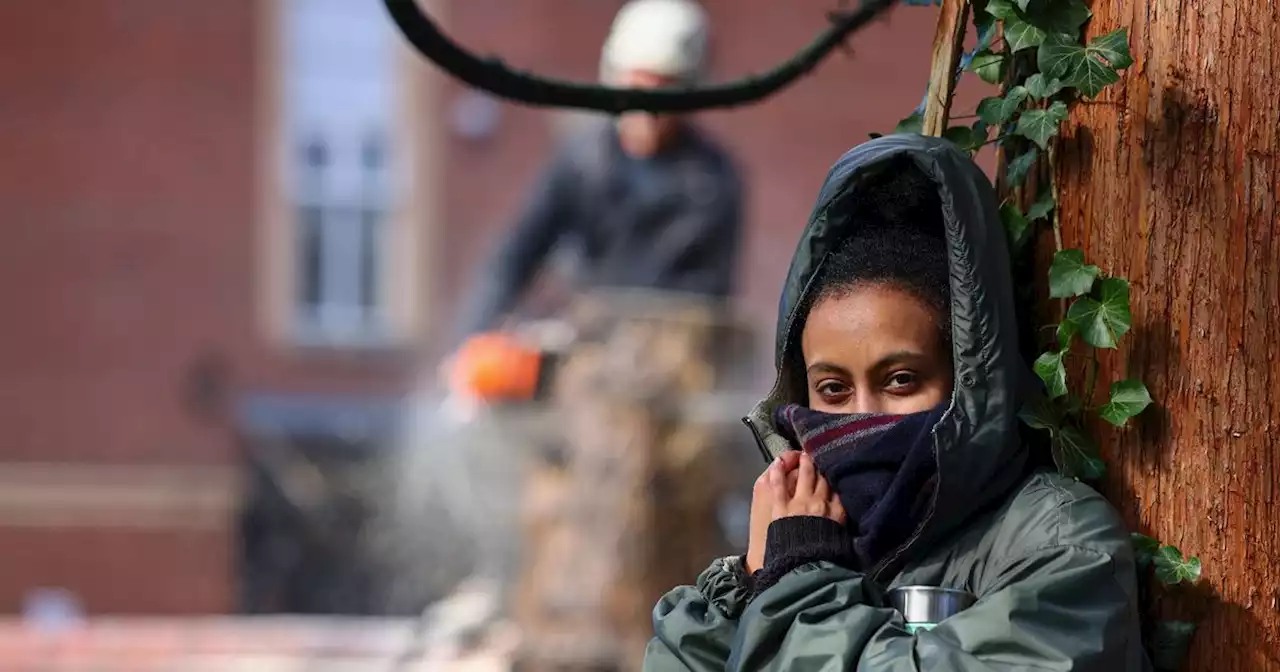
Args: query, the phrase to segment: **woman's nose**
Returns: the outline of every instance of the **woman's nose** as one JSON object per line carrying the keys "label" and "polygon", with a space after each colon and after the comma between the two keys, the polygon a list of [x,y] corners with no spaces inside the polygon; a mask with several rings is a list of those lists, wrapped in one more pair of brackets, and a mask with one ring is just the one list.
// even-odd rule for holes
{"label": "woman's nose", "polygon": [[884,412],[882,405],[880,396],[860,391],[855,396],[853,413],[861,414],[880,413]]}

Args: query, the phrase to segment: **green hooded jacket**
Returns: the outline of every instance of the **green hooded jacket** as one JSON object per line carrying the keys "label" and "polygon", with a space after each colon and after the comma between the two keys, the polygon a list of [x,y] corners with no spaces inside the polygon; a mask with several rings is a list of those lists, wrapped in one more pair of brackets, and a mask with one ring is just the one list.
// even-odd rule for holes
{"label": "green hooded jacket", "polygon": [[[1150,670],[1141,643],[1134,558],[1129,538],[1115,510],[1095,491],[1081,483],[1033,467],[1018,434],[1017,412],[1031,387],[1018,347],[1007,247],[991,183],[970,159],[945,140],[896,134],[868,142],[848,152],[832,167],[795,253],[782,294],[777,340],[778,381],[772,393],[745,418],[768,458],[791,448],[772,426],[772,409],[794,398],[798,372],[785,370],[795,311],[826,255],[858,224],[840,217],[842,201],[885,165],[907,158],[935,183],[941,197],[950,260],[955,384],[949,409],[933,431],[940,478],[930,513],[904,546],[865,574],[822,561],[802,565],[753,598],[739,557],[718,559],[698,577],[696,585],[678,587],[662,598],[652,613],[655,634],[646,651],[645,670],[861,670],[866,672],[1040,670],[1108,672]],[[928,630],[909,633],[901,615],[887,604],[885,591],[901,585],[929,585],[966,590],[978,596],[978,603]]]}

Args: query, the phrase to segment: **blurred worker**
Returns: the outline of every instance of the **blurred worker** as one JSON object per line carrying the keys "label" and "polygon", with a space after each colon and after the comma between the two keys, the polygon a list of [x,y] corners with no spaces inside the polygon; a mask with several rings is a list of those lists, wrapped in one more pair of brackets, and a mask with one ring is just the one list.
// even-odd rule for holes
{"label": "blurred worker", "polygon": [[[576,244],[583,263],[575,283],[584,288],[640,288],[721,298],[730,294],[741,229],[741,189],[736,167],[724,151],[681,116],[633,112],[568,140],[545,168],[511,232],[480,271],[462,321],[465,336],[495,328],[517,304],[558,243]],[[701,81],[707,60],[708,28],[705,11],[693,0],[632,0],[619,11],[603,49],[601,75],[604,82],[616,87],[651,88],[692,86]]]}

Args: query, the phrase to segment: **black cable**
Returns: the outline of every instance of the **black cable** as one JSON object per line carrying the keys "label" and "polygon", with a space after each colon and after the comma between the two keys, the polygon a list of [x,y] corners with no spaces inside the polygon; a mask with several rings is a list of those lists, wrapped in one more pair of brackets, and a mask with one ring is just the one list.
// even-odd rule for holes
{"label": "black cable", "polygon": [[384,0],[389,13],[405,37],[419,53],[458,80],[501,98],[534,106],[584,109],[616,114],[632,110],[656,112],[679,112],[739,106],[761,100],[782,89],[810,71],[854,33],[885,13],[898,0],[864,0],[856,11],[831,13],[831,25],[809,44],[793,56],[766,73],[747,76],[730,82],[702,87],[658,90],[624,89],[553,79],[512,69],[496,58],[481,58],[450,39],[419,7],[417,0]]}

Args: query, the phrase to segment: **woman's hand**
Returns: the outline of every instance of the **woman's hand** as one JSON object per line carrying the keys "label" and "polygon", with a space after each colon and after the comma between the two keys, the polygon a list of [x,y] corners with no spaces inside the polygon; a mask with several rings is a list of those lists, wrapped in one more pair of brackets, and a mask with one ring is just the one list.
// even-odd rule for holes
{"label": "woman's hand", "polygon": [[[811,456],[802,452],[798,458],[798,465],[794,470],[795,475],[794,484],[788,482],[788,473],[779,462],[773,463],[766,472],[771,502],[770,521],[793,516],[811,516],[824,517],[841,524],[846,521],[846,514],[837,496],[823,477],[817,473]],[[753,519],[755,515],[755,507],[753,502]],[[760,543],[763,549],[763,535]]]}
{"label": "woman's hand", "polygon": [[773,496],[769,478],[775,468],[781,471],[784,483],[790,482],[793,489],[798,477],[797,468],[800,463],[800,451],[788,451],[780,456],[763,471],[754,484],[750,517],[748,546],[746,555],[745,568],[748,573],[753,573],[763,566],[767,533],[769,525],[773,519]]}

